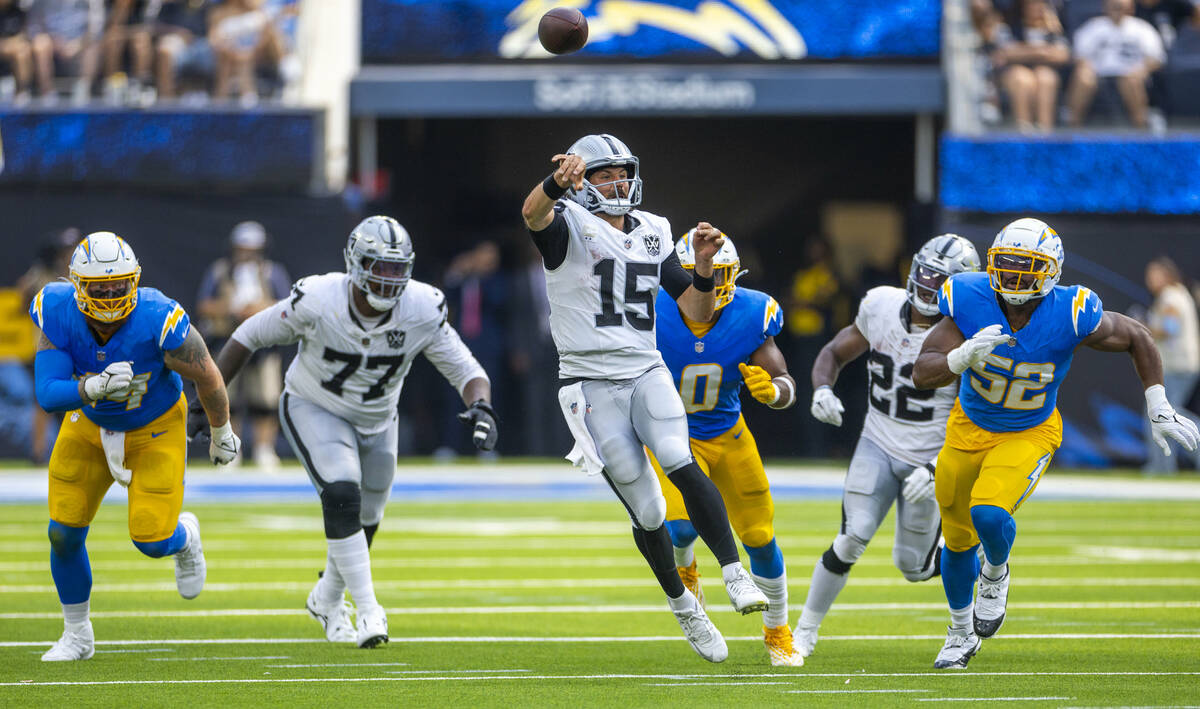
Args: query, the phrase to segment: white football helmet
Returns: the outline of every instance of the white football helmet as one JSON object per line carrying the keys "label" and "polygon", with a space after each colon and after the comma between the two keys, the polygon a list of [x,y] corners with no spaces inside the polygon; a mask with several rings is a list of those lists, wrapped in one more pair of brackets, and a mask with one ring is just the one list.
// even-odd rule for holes
{"label": "white football helmet", "polygon": [[[585,161],[585,172],[582,192],[571,188],[569,194],[572,199],[593,213],[602,211],[611,215],[623,215],[641,203],[642,183],[640,176],[638,159],[621,140],[609,134],[583,136],[568,149],[567,154],[580,156]],[[611,166],[625,166],[630,175],[627,179],[617,180],[596,185],[588,181],[588,177],[594,170]],[[596,187],[612,185],[615,197],[611,198],[605,197]],[[622,197],[618,187],[623,183],[627,186],[626,196]]]}
{"label": "white football helmet", "polygon": [[81,312],[92,319],[103,322],[117,322],[128,316],[136,306],[141,269],[133,250],[123,239],[111,232],[93,232],[82,240],[73,252],[69,267],[69,279],[75,288],[77,305]]}
{"label": "white football helmet", "polygon": [[1043,221],[1033,218],[1021,218],[1005,226],[997,235],[987,254],[987,270],[992,288],[1009,304],[1018,305],[1049,294],[1059,280],[1064,259],[1064,253],[1061,240],[1057,233]]}
{"label": "white football helmet", "polygon": [[932,238],[923,245],[913,257],[906,287],[909,304],[922,314],[931,317],[939,314],[938,301],[940,289],[947,278],[955,273],[980,270],[981,262],[977,250],[971,242],[963,237],[947,233]]}
{"label": "white football helmet", "polygon": [[[716,299],[715,307],[719,309],[729,304],[734,296],[736,279],[748,271],[740,270],[740,259],[732,240],[722,232],[725,242],[713,258],[714,274],[714,291]],[[692,244],[695,229],[691,229],[676,242],[675,250],[680,262],[686,270],[692,271],[695,267],[695,254]]]}
{"label": "white football helmet", "polygon": [[397,221],[389,217],[376,215],[369,217],[356,226],[350,235],[344,253],[346,269],[352,281],[364,294],[371,307],[380,311],[388,311],[397,304],[411,276],[414,258],[414,251],[410,235]]}

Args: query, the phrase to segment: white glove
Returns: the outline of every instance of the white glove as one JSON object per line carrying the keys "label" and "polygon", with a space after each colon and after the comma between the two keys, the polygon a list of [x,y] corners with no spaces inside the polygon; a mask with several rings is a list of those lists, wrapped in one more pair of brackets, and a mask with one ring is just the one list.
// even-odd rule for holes
{"label": "white glove", "polygon": [[924,501],[933,496],[935,489],[934,474],[927,466],[918,466],[905,479],[902,489],[902,496],[908,503],[916,503]]}
{"label": "white glove", "polygon": [[225,424],[211,429],[211,437],[209,449],[210,459],[214,464],[221,465],[230,463],[240,451],[241,441],[233,432],[229,421]]}
{"label": "white glove", "polygon": [[1010,340],[1011,336],[1001,332],[1002,328],[1000,324],[993,324],[981,329],[973,336],[947,355],[947,362],[950,370],[957,375],[974,366],[983,360],[998,346]]}
{"label": "white glove", "polygon": [[842,425],[842,414],[844,410],[844,405],[827,384],[818,388],[814,392],[810,411],[813,417],[824,423],[836,426]]}
{"label": "white glove", "polygon": [[110,364],[99,374],[91,376],[84,380],[84,392],[91,401],[99,401],[111,395],[125,393],[132,381],[133,375],[131,361],[121,361]]}
{"label": "white glove", "polygon": [[1144,390],[1147,403],[1147,411],[1150,421],[1153,439],[1167,456],[1171,455],[1170,447],[1166,439],[1168,437],[1176,441],[1189,451],[1195,451],[1200,440],[1200,434],[1195,423],[1189,419],[1176,413],[1165,397],[1165,388],[1161,385],[1154,385]]}

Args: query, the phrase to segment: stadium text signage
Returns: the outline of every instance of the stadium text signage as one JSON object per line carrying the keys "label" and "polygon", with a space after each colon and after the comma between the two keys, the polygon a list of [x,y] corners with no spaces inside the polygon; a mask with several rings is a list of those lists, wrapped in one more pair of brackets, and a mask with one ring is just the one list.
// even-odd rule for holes
{"label": "stadium text signage", "polygon": [[649,76],[626,75],[610,77],[585,77],[574,79],[542,78],[534,83],[534,104],[538,110],[549,112],[573,112],[604,109],[627,111],[688,110],[733,110],[753,107],[755,103],[755,88],[753,82],[742,80],[716,80],[704,75],[692,75],[682,79],[658,78]]}

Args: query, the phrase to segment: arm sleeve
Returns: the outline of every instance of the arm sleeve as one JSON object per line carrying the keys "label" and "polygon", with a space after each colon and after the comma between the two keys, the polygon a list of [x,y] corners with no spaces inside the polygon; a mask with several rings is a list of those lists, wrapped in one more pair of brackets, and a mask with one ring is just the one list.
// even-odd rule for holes
{"label": "arm sleeve", "polygon": [[289,300],[281,300],[268,308],[257,313],[240,324],[232,334],[230,338],[252,351],[278,345],[292,344],[300,339],[305,329],[304,313],[295,309]]}
{"label": "arm sleeve", "polygon": [[541,254],[546,269],[553,270],[559,267],[565,261],[569,242],[569,227],[560,206],[556,205],[554,209],[555,213],[552,222],[544,230],[538,231],[530,230],[530,234],[535,245]]}
{"label": "arm sleeve", "polygon": [[677,254],[672,250],[670,254],[660,265],[660,283],[662,287],[673,299],[678,300],[692,283],[692,274],[683,268]]}
{"label": "arm sleeve", "polygon": [[39,351],[35,357],[35,395],[40,406],[48,412],[64,412],[82,408],[84,404],[79,395],[77,381],[73,378],[74,368],[71,356],[62,350],[52,349]]}
{"label": "arm sleeve", "polygon": [[476,378],[490,379],[485,371],[462,341],[458,333],[447,323],[443,322],[434,336],[424,349],[423,353],[460,395],[468,382]]}

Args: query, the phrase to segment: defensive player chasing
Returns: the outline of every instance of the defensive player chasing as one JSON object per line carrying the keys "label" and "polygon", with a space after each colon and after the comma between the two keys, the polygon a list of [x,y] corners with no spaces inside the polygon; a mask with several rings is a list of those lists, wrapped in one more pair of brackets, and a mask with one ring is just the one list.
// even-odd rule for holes
{"label": "defensive player chasing", "polygon": [[843,406],[831,389],[842,367],[868,351],[868,414],[845,480],[840,533],[815,566],[806,602],[796,630],[796,646],[805,657],[812,653],[817,641],[819,626],[848,579],[848,571],[861,556],[894,502],[897,506],[893,562],[908,581],[924,581],[939,573],[939,539],[941,530],[933,492],[935,459],[944,439],[946,422],[957,391],[954,381],[936,390],[918,391],[912,386],[913,365],[931,326],[943,318],[938,310],[938,291],[951,274],[980,270],[980,259],[974,246],[964,238],[946,233],[928,240],[914,256],[905,290],[884,285],[870,290],[863,299],[854,323],[845,327],[819,352],[812,369],[813,398],[811,415],[828,424],[841,426]]}
{"label": "defensive player chasing", "polygon": [[[344,253],[346,272],[311,276],[297,281],[290,297],[249,318],[236,329],[218,356],[218,367],[226,382],[233,379],[256,349],[299,342],[299,350],[285,375],[285,389],[279,408],[283,430],[321,496],[328,551],[326,568],[306,601],[307,610],[323,627],[328,640],[371,648],[388,641],[387,616],[375,597],[368,549],[380,524],[395,474],[397,454],[397,405],[402,385],[414,358],[422,353],[457,390],[469,408],[458,417],[472,427],[476,447],[491,451],[498,435],[488,376],[447,321],[446,299],[437,288],[411,279],[415,251],[408,232],[390,217],[372,215],[351,231]],[[347,587],[357,609],[356,623],[352,623],[344,596]]]}
{"label": "defensive player chasing", "polygon": [[[1132,318],[1103,309],[1099,297],[1084,286],[1057,286],[1065,256],[1059,236],[1041,220],[1023,217],[1000,230],[987,254],[987,272],[955,275],[944,284],[938,306],[946,317],[927,337],[912,376],[919,389],[945,386],[962,377],[958,396],[948,421],[945,443],[937,458],[936,497],[941,510],[945,541],[941,569],[952,620],[946,641],[935,661],[935,668],[964,668],[986,638],[995,634],[1005,619],[1010,577],[1008,558],[1017,532],[1012,514],[1031,495],[1062,439],[1062,422],[1055,406],[1057,392],[1080,345],[1111,352],[1128,352],[1144,389],[1154,439],[1166,450],[1168,436],[1193,451],[1200,436],[1194,423],[1173,411],[1164,394],[1161,359],[1148,330]],[[981,567],[975,549],[981,542],[986,558]],[[979,582],[978,599],[972,599],[976,576]]]}
{"label": "defensive player chasing", "polygon": [[104,495],[115,480],[128,488],[128,527],[133,544],[144,554],[153,558],[175,555],[177,588],[185,599],[195,598],[203,587],[206,571],[197,518],[189,512],[180,513],[184,490],[186,405],[180,374],[195,382],[199,402],[211,427],[210,456],[214,463],[228,463],[237,453],[241,443],[230,428],[227,394],[200,334],[193,329],[183,308],[154,288],[138,288],[141,269],[129,244],[109,231],[89,234],[74,251],[69,267],[70,283],[49,283],[35,296],[29,311],[40,332],[35,361],[36,397],[46,411],[71,412],[62,425],[49,462],[50,567],[64,612],[65,633],[41,659],[47,661],[86,660],[94,655],[94,632],[88,616],[92,574],[84,541]]}
{"label": "defensive player chasing", "polygon": [[[773,531],[774,508],[765,471],[754,438],[742,418],[739,391],[744,381],[754,399],[775,409],[785,409],[795,403],[795,386],[773,337],[783,328],[782,312],[777,302],[765,293],[735,286],[735,279],[742,274],[737,250],[728,236],[713,260],[716,309],[707,322],[692,321],[670,298],[659,298],[656,303],[658,321],[657,346],[677,385],[687,415],[691,450],[698,464],[720,490],[734,530],[750,557],[753,579],[770,603],[763,614],[764,640],[772,666],[801,666],[804,658],[794,650],[788,618],[786,568]],[[685,585],[703,603],[704,599],[693,549],[697,533],[689,518],[680,494],[651,455],[667,505],[667,521],[678,572]],[[695,269],[692,231],[677,242],[675,252],[685,269]]]}
{"label": "defensive player chasing", "polygon": [[642,445],[652,451],[681,495],[694,525],[720,563],[728,594],[736,610],[746,613],[766,609],[767,600],[740,562],[720,493],[694,460],[689,444],[686,414],[663,359],[655,347],[655,302],[660,283],[688,317],[700,323],[710,320],[714,311],[713,257],[724,242],[719,231],[702,221],[693,232],[694,273],[684,270],[674,250],[669,222],[661,217],[634,208],[640,204],[642,184],[638,160],[618,138],[605,134],[583,136],[565,153],[552,157],[557,169],[527,195],[522,216],[543,259],[550,305],[550,326],[560,359],[560,405],[577,444],[568,457],[592,474],[602,473],[631,517],[635,542],[653,570],[689,643],[703,658],[717,663],[727,658],[727,645],[693,594],[684,587],[675,567],[669,534],[664,526],[666,505],[658,480],[648,462]]}

